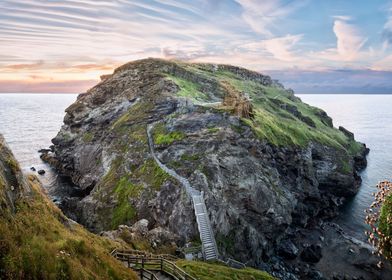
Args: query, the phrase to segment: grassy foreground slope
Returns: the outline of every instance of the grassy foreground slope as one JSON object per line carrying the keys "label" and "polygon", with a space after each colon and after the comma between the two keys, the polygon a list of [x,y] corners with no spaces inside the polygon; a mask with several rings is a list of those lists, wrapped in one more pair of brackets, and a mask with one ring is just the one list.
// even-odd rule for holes
{"label": "grassy foreground slope", "polygon": [[181,260],[176,262],[177,265],[186,271],[186,272],[200,280],[227,280],[231,279],[240,280],[274,280],[275,278],[265,272],[251,268],[239,269],[235,269],[222,265],[209,263]]}
{"label": "grassy foreground slope", "polygon": [[67,219],[55,205],[42,192],[38,179],[34,175],[26,178],[22,175],[18,164],[5,144],[4,139],[0,136],[0,279],[137,279],[136,274],[109,255],[110,250],[118,245],[111,241],[88,232],[81,226]]}

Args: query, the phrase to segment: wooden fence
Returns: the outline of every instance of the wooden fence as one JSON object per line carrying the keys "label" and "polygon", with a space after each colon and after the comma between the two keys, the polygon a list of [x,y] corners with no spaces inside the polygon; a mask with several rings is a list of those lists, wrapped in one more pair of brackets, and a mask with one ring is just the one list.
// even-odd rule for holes
{"label": "wooden fence", "polygon": [[197,279],[191,276],[177,266],[171,261],[165,258],[173,259],[177,257],[169,255],[154,255],[147,253],[139,251],[129,250],[118,250],[116,249],[112,251],[111,255],[121,261],[127,264],[128,267],[139,271],[147,271],[145,276],[141,274],[141,279],[152,280],[156,280],[155,276],[148,275],[148,273],[153,274],[149,271],[160,271],[173,277],[173,279],[180,280],[195,280]]}

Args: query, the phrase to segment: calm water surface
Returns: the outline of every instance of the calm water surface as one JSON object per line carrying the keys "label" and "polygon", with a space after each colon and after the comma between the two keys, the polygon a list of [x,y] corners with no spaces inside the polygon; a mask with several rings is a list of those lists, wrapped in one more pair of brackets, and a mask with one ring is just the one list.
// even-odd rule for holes
{"label": "calm water surface", "polygon": [[361,174],[363,181],[359,192],[345,207],[341,216],[338,220],[340,224],[358,238],[362,239],[366,238],[363,233],[366,228],[364,221],[365,215],[364,211],[372,202],[372,193],[376,190],[375,185],[382,180],[392,180],[392,95],[298,95],[304,102],[323,109],[332,117],[336,128],[340,125],[354,132],[356,139],[364,143],[370,148],[370,152],[368,156],[368,166]]}
{"label": "calm water surface", "polygon": [[[46,174],[39,177],[51,196],[55,198],[61,192],[62,186],[66,187],[64,181],[46,164],[40,159],[38,149],[47,148],[51,145],[51,139],[54,138],[61,127],[65,113],[64,110],[76,100],[77,94],[0,94],[0,132],[4,137],[18,160],[22,168],[26,172],[30,172],[30,167],[34,166],[37,170],[42,169],[46,170]],[[59,184],[61,188],[56,188]]]}
{"label": "calm water surface", "polygon": [[[375,191],[375,185],[378,181],[387,179],[392,181],[392,95],[297,95],[306,103],[322,108],[333,118],[335,127],[341,125],[355,133],[356,139],[367,144],[371,151],[368,157],[368,168],[362,172],[363,183],[359,192],[343,209],[343,213],[339,219],[339,223],[358,238],[363,239],[365,227],[364,222],[364,210],[372,201],[371,193]],[[37,150],[51,146],[50,140],[55,136],[61,127],[65,108],[76,100],[77,95],[23,94],[0,94],[0,131],[5,137],[24,170],[28,172],[31,166],[47,170],[47,174],[40,177],[51,196],[57,196],[54,186],[64,184],[50,168],[40,160]]]}

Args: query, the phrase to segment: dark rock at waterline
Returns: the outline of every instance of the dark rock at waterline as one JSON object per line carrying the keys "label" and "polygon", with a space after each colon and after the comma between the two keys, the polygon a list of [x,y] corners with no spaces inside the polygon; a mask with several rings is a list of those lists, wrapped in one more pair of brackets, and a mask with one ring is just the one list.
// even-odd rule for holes
{"label": "dark rock at waterline", "polygon": [[321,249],[321,245],[317,244],[312,244],[310,245],[305,247],[302,252],[301,255],[301,259],[304,261],[311,263],[316,263],[321,259],[322,255]]}
{"label": "dark rock at waterline", "polygon": [[356,170],[360,170],[364,169],[367,165],[367,157],[365,157],[369,154],[370,150],[364,143],[361,151],[358,155],[354,156],[354,162]]}
{"label": "dark rock at waterline", "polygon": [[35,167],[31,167],[30,170],[35,172],[36,170],[36,168]]}
{"label": "dark rock at waterline", "polygon": [[38,173],[39,175],[43,175],[47,172],[44,170],[39,170]]}
{"label": "dark rock at waterline", "polygon": [[42,149],[38,150],[38,153],[47,153],[52,152],[52,149]]}

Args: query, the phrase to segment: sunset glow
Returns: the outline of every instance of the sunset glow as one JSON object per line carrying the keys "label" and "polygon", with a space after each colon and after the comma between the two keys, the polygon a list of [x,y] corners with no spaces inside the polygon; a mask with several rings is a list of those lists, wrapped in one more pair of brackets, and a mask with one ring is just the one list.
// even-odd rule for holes
{"label": "sunset glow", "polygon": [[[295,1],[273,0],[264,1],[246,0],[213,1],[205,0],[189,1],[163,0],[137,1],[117,0],[113,1],[71,0],[67,1],[31,0],[5,0],[0,2],[0,92],[83,92],[98,81],[100,75],[110,73],[115,67],[132,60],[148,57],[174,58],[190,61],[232,64],[271,74],[298,91],[319,91],[312,84],[324,84],[326,88],[334,91],[345,90],[338,85],[342,79],[352,81],[347,90],[370,92],[388,92],[392,87],[392,4],[387,1],[321,1],[301,0]],[[366,81],[362,79],[366,75]]]}

